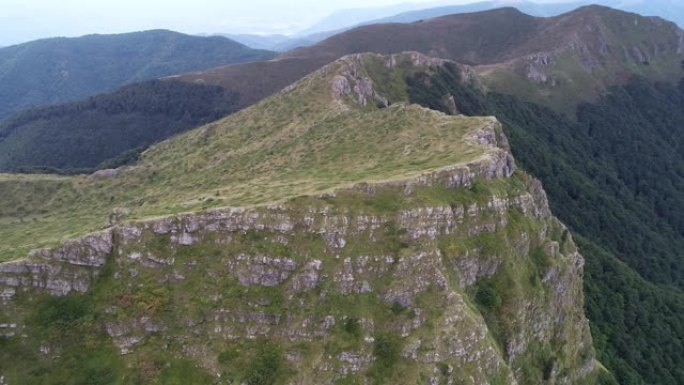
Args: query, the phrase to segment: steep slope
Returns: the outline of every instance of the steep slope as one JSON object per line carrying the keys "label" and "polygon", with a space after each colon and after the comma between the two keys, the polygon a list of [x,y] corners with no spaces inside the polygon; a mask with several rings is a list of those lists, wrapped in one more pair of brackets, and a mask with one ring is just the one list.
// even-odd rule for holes
{"label": "steep slope", "polygon": [[[271,94],[297,79],[346,54],[368,51],[386,53],[414,50],[430,55],[475,65],[485,84],[494,91],[514,94],[572,115],[578,102],[595,99],[611,85],[624,83],[633,75],[644,76],[651,80],[677,81],[681,71],[679,62],[684,57],[682,32],[672,24],[658,19],[646,18],[600,7],[588,7],[558,17],[550,18],[535,18],[508,8],[479,13],[449,16],[412,24],[392,24],[361,27],[333,37],[312,47],[293,51],[271,61],[234,65],[170,78],[165,81],[222,87],[225,93],[207,93],[206,104],[225,106],[217,111],[227,113],[246,107]],[[32,139],[42,136],[47,125],[72,145],[63,151],[77,153],[83,150],[81,143],[91,143],[100,131],[105,131],[116,122],[127,122],[129,133],[145,126],[146,112],[140,109],[130,112],[88,111],[87,119],[94,124],[71,135],[71,125],[79,120],[84,112],[71,106],[62,106],[69,113],[50,119],[42,119],[47,113],[41,109],[0,125],[0,132],[33,133]],[[105,157],[70,164],[46,159],[41,164],[27,163],[32,154],[59,152],[58,148],[50,148],[50,141],[37,141],[36,146],[47,145],[38,150],[21,137],[0,140],[0,149],[7,155],[0,164],[0,170],[13,170],[24,167],[81,168],[97,166]],[[152,95],[151,105],[184,105],[182,93],[169,92]],[[96,153],[109,156],[113,154],[106,151]],[[139,141],[135,147],[147,145]]]}
{"label": "steep slope", "polygon": [[[80,206],[109,194],[102,204],[120,207],[104,230],[32,252],[28,258],[0,264],[0,344],[0,378],[9,383],[134,383],[361,384],[463,383],[468,384],[594,384],[603,371],[595,360],[588,324],[583,314],[582,260],[567,229],[551,215],[541,185],[517,169],[495,118],[452,116],[397,101],[410,86],[401,80],[415,75],[425,79],[445,69],[460,74],[462,87],[475,87],[469,68],[413,53],[389,56],[355,55],[336,61],[250,109],[150,148],[135,167],[79,178],[7,176],[3,184],[9,201],[58,186],[49,195],[67,209],[74,194]],[[65,215],[44,205],[44,218],[36,218],[29,230],[39,232],[41,225],[72,227],[76,211]],[[121,203],[129,203],[128,215],[140,217],[219,204],[244,206],[126,221]]]}
{"label": "steep slope", "polygon": [[605,7],[591,6],[546,21],[533,37],[515,49],[512,60],[489,66],[481,66],[477,71],[486,79],[489,86],[496,91],[515,95],[572,115],[578,102],[596,100],[609,86],[623,84],[634,76],[640,76],[652,81],[678,82],[682,72],[680,63],[684,57],[684,33],[672,23],[656,18],[646,18],[627,13],[617,12]]}
{"label": "steep slope", "polygon": [[270,52],[254,50],[228,39],[217,37],[197,37],[164,30],[149,31],[115,35],[91,35],[78,38],[63,38],[45,39],[0,49],[0,119],[25,107],[69,101],[112,90],[129,83],[185,72],[212,68],[220,65],[268,59],[274,55]]}
{"label": "steep slope", "polygon": [[445,71],[426,80],[419,78],[407,80],[409,97],[412,101],[452,114],[456,105],[462,113],[478,115],[492,114],[500,119],[510,140],[514,154],[524,168],[542,179],[548,192],[553,211],[577,233],[584,237],[580,245],[588,261],[587,309],[601,359],[618,378],[621,384],[657,383],[677,385],[684,381],[683,307],[684,303],[682,256],[683,243],[681,218],[684,212],[681,190],[684,165],[681,161],[681,127],[684,123],[684,89],[667,84],[654,84],[643,79],[636,79],[621,87],[615,87],[597,103],[580,105],[576,121],[544,107],[506,95],[491,92],[485,95],[478,89],[465,90],[453,80],[459,77],[450,71]]}
{"label": "steep slope", "polygon": [[509,116],[511,125],[507,132],[524,167],[541,178],[547,186],[554,211],[577,232],[588,239],[581,244],[588,259],[589,276],[588,280],[589,312],[597,335],[602,341],[602,359],[619,375],[620,383],[635,384],[642,383],[679,384],[684,381],[683,308],[684,300],[682,258],[681,252],[684,241],[681,230],[682,200],[681,156],[682,92],[670,85],[639,80],[614,89],[597,103],[580,106],[577,122],[573,122],[546,109],[503,98],[497,117]]}

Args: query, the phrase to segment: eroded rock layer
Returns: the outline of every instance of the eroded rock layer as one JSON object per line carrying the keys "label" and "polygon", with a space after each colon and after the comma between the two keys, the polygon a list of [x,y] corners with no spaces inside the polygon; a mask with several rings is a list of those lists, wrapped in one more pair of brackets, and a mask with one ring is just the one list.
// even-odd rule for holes
{"label": "eroded rock layer", "polygon": [[[72,326],[102,332],[127,370],[152,383],[180,359],[216,383],[254,383],[253,378],[271,378],[274,383],[303,384],[584,384],[593,382],[595,363],[590,333],[583,311],[582,261],[566,228],[551,215],[541,185],[517,170],[495,123],[490,134],[482,132],[481,139],[499,145],[498,150],[470,164],[446,168],[408,180],[358,185],[321,196],[303,197],[266,207],[220,209],[119,225],[51,249],[37,250],[26,259],[0,265],[0,331],[7,339],[33,350],[40,360],[57,360],[63,350],[60,339],[44,332],[40,314],[47,297],[62,296],[90,303],[90,317],[84,325],[79,317]],[[6,384],[22,383],[17,372],[0,372]]]}

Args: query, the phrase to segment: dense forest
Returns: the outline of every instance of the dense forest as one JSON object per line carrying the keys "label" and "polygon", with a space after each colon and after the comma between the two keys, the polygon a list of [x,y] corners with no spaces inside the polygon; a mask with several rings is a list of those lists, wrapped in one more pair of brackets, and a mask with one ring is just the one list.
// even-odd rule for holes
{"label": "dense forest", "polygon": [[0,123],[0,171],[40,172],[51,171],[66,173],[85,172],[95,169],[115,167],[135,160],[140,152],[148,146],[175,134],[234,112],[236,95],[219,87],[170,81],[154,80],[124,87],[116,92],[89,98],[83,101],[54,106],[31,109],[18,114]]}
{"label": "dense forest", "polygon": [[597,103],[579,105],[576,118],[560,115],[544,107],[521,101],[512,96],[490,93],[485,96],[476,89],[459,86],[459,75],[455,67],[448,67],[427,81],[419,76],[409,79],[411,101],[447,112],[449,108],[443,95],[452,94],[460,112],[471,115],[494,114],[502,122],[515,156],[520,166],[543,181],[553,212],[578,235],[578,242],[586,259],[586,305],[599,357],[615,374],[620,384],[683,384],[684,379],[684,265],[681,252],[684,248],[684,159],[681,155],[684,144],[684,86],[653,84],[637,77],[624,86],[614,88]]}

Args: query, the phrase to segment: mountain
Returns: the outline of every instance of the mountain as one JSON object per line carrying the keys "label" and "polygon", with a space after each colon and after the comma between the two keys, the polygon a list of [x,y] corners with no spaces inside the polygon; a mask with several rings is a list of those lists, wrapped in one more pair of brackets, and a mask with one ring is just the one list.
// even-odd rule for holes
{"label": "mountain", "polygon": [[[665,21],[593,6],[583,8],[560,16],[548,18],[538,18],[526,15],[512,8],[504,8],[491,11],[447,16],[410,24],[384,24],[359,27],[324,40],[314,46],[298,49],[282,55],[278,60],[259,64],[259,73],[274,77],[288,66],[312,70],[324,62],[346,54],[365,51],[387,53],[415,50],[431,56],[446,58],[475,66],[490,87],[503,92],[518,85],[530,92],[525,96],[531,100],[546,103],[558,108],[572,107],[582,100],[590,99],[608,86],[622,81],[631,74],[643,75],[650,79],[676,81],[680,73],[679,63],[682,55],[680,43],[681,30]],[[237,90],[248,105],[264,96],[259,90],[246,90],[240,81],[241,76],[249,77],[257,65],[237,67],[226,67],[179,77],[183,81],[201,81]],[[577,99],[562,105],[553,98],[548,100],[542,98],[547,94],[569,95],[567,88],[574,88]],[[562,77],[554,75],[554,69],[568,66]]]}
{"label": "mountain", "polygon": [[[207,79],[202,72],[202,78],[195,81],[178,81],[176,77],[133,84],[111,93],[92,97],[86,100],[59,105],[32,109],[18,113],[0,122],[0,170],[31,172],[63,172],[70,173],[89,172],[95,169],[116,167],[132,161],[149,145],[202,124],[240,110],[257,101],[259,97],[267,95],[312,71],[312,62],[308,61],[299,67],[296,59],[252,63],[225,68],[233,72],[235,81],[239,83],[240,92],[212,84],[216,79]],[[329,60],[318,60],[314,66],[324,66]]]}
{"label": "mountain", "polygon": [[[558,18],[537,19],[511,12],[490,19],[476,14],[477,22],[456,31],[465,38],[487,37],[472,45],[438,41],[441,33],[434,32],[431,41],[407,40],[407,45],[442,46],[466,60],[492,58],[492,63],[476,66],[466,86],[453,71],[439,71],[428,76],[408,73],[392,76],[371,76],[375,84],[390,88],[380,92],[396,109],[404,100],[453,114],[498,116],[520,166],[543,181],[552,210],[575,234],[586,260],[585,303],[599,360],[616,376],[620,384],[683,384],[684,291],[682,287],[681,249],[684,245],[681,203],[681,131],[684,94],[677,84],[679,74],[659,75],[650,66],[674,68],[682,59],[676,55],[681,31],[664,21],[591,6]],[[116,188],[101,178],[100,192],[83,194],[77,187],[89,183],[87,177],[9,176],[2,195],[8,197],[1,220],[14,226],[3,235],[7,245],[16,245],[15,251],[4,251],[4,258],[18,256],[42,238],[55,244],[66,234],[74,237],[100,225],[110,213],[113,221],[131,211],[130,219],[227,204],[222,195],[235,190],[215,189],[214,179],[235,182],[191,167],[215,167],[222,158],[207,158],[208,153],[155,158],[154,165],[175,161],[169,173],[154,173]],[[235,105],[244,105],[285,86],[284,79],[329,63],[331,57],[347,48],[358,35],[340,35],[350,37],[315,49],[300,50],[273,61],[227,67],[164,80],[206,84],[241,92]],[[520,73],[520,63],[530,51],[575,55],[579,64],[585,52],[599,59],[599,68],[625,70],[623,78],[571,62],[564,72],[558,60],[545,67],[550,75],[580,80],[587,73],[599,77],[603,91],[573,102],[574,111],[548,103],[531,102],[530,91],[553,86]],[[287,181],[272,188],[246,187],[242,203],[264,203],[263,195],[311,190],[310,180],[299,183]],[[63,206],[72,215],[76,206],[63,202],[70,199],[84,205],[77,221],[62,223],[54,212]],[[140,339],[144,325],[127,323],[121,341]],[[519,87],[499,81],[499,89],[492,87],[492,74],[504,73],[508,67],[510,79],[522,82]],[[134,189],[148,180],[161,190],[151,197]],[[243,163],[255,168],[270,157],[268,151]],[[289,176],[289,162],[301,159],[294,155],[273,168]],[[483,286],[480,301],[497,304],[496,296]],[[385,33],[369,34],[360,42],[374,48],[373,37],[385,39]],[[175,183],[166,177],[190,174],[196,179]],[[164,372],[181,373],[194,367],[185,363]],[[389,200],[372,203],[383,207],[401,199],[391,195]],[[339,175],[336,171],[299,174],[309,176]],[[334,149],[331,156],[357,149],[358,143],[344,150]],[[562,95],[572,89],[562,85],[552,92]],[[243,145],[254,138],[248,135],[233,140]],[[534,23],[514,34],[516,23]],[[98,172],[100,178],[130,169]],[[269,174],[261,183],[278,180],[281,175]],[[182,135],[172,141],[178,146],[191,136]],[[601,34],[579,33],[587,25]],[[275,143],[285,142],[291,135],[276,135]],[[648,66],[635,52],[649,53]],[[221,362],[229,363],[234,353],[226,352]],[[123,191],[130,203],[121,203],[118,191]],[[153,305],[155,296],[137,295]],[[40,267],[41,271],[55,271],[62,266]],[[467,19],[437,18],[440,23]],[[499,23],[504,35],[495,40]],[[415,24],[433,26],[435,19]],[[92,319],[93,313],[86,311],[82,320]],[[63,190],[54,200],[44,197]],[[291,107],[312,105],[291,101]],[[150,281],[162,281],[166,278],[152,275]],[[152,374],[163,369],[149,364]],[[247,119],[247,110],[234,115]],[[6,350],[10,356],[19,355],[17,350]],[[260,127],[271,127],[273,122],[264,122]],[[252,174],[240,172],[244,181]],[[233,169],[232,164],[222,169],[227,173]],[[622,68],[617,59],[623,51]],[[38,352],[38,343],[28,352]],[[482,33],[467,32],[478,27]],[[609,42],[603,51],[600,42]],[[278,117],[287,122],[287,113]],[[364,202],[354,195],[354,202]]]}
{"label": "mountain", "polygon": [[[571,115],[579,102],[595,99],[613,85],[624,83],[630,76],[637,75],[653,80],[677,81],[679,77],[683,49],[680,29],[660,19],[648,18],[600,7],[586,7],[557,17],[535,18],[511,8],[475,13],[448,16],[410,24],[385,24],[360,27],[332,37],[314,46],[291,51],[274,60],[233,65],[166,78],[164,87],[151,87],[145,83],[108,96],[100,96],[88,102],[31,110],[0,122],[0,170],[53,169],[69,170],[94,168],[135,148],[141,148],[221,114],[227,114],[246,107],[286,86],[297,79],[346,54],[365,51],[387,53],[415,50],[431,56],[446,58],[475,66],[487,87],[498,92],[509,93]],[[118,95],[127,98],[130,93],[151,96],[146,103],[128,103],[126,108],[108,108]],[[117,127],[125,127],[126,139],[115,140]],[[188,93],[196,89],[193,102],[188,102]],[[150,123],[152,115],[164,129]],[[112,146],[101,140],[102,136],[114,141]],[[178,121],[168,127],[164,119]],[[165,109],[172,112],[173,116],[163,117]],[[181,83],[177,88],[169,84]]]}
{"label": "mountain", "polygon": [[639,0],[605,0],[599,3],[628,11],[633,12],[648,16],[658,16],[677,23],[679,26],[684,28],[684,4],[676,0],[657,0],[653,1]]}
{"label": "mountain", "polygon": [[632,76],[641,76],[654,81],[676,82],[681,74],[680,62],[684,54],[684,33],[672,23],[656,18],[643,18],[629,13],[616,13],[608,8],[598,7],[587,7],[552,19],[553,23],[540,26],[536,36],[517,48],[522,55],[497,64],[481,66],[478,71],[487,78],[490,88],[506,93],[519,95],[525,99],[549,106],[558,111],[572,114],[578,102],[592,100],[603,94],[609,86],[623,83]]}
{"label": "mountain", "polygon": [[291,38],[289,36],[276,34],[270,35],[242,34],[224,34],[220,35],[228,38],[247,46],[255,49],[274,50],[280,44],[287,41]]}
{"label": "mountain", "polygon": [[188,83],[153,80],[124,87],[114,92],[71,103],[29,110],[16,114],[0,123],[0,161],[9,169],[25,172],[89,172],[99,168],[112,168],[134,161],[143,150],[153,143],[217,119],[236,111],[234,104],[236,96],[219,87]]}
{"label": "mountain", "polygon": [[[364,25],[372,24],[395,23],[410,23],[422,20],[454,14],[478,12],[500,8],[508,6],[513,7],[522,12],[532,16],[547,17],[556,16],[577,9],[577,8],[598,3],[595,1],[572,1],[557,3],[537,3],[529,1],[504,2],[498,1],[484,1],[461,5],[452,5],[408,11],[382,18],[363,22]],[[613,7],[617,9],[622,8]]]}
{"label": "mountain", "polygon": [[115,35],[91,35],[78,38],[57,38],[40,40],[0,49],[0,119],[25,107],[69,101],[116,89],[126,84],[184,72],[207,69],[221,65],[267,59],[274,56],[270,52],[253,50],[231,40],[219,37],[196,37],[163,30],[148,31]]}
{"label": "mountain", "polygon": [[343,10],[329,15],[314,25],[293,35],[287,36],[276,35],[276,39],[254,35],[226,35],[226,36],[253,48],[273,50],[279,52],[284,52],[299,48],[313,45],[335,35],[363,25],[394,23],[410,23],[430,18],[453,14],[479,12],[509,6],[513,6],[524,13],[535,16],[554,16],[570,11],[579,7],[595,3],[590,1],[579,1],[555,4],[537,3],[522,1],[513,3],[504,1],[486,1],[462,5],[452,5],[429,8],[424,8],[427,4],[409,3],[392,6]]}
{"label": "mountain", "polygon": [[[495,115],[501,122],[521,167],[543,180],[552,209],[578,236],[579,245],[586,258],[586,307],[599,358],[622,384],[656,384],[677,385],[683,383],[684,294],[682,276],[681,250],[683,246],[681,190],[683,186],[679,147],[684,97],[674,72],[664,78],[647,66],[675,68],[682,59],[677,56],[680,31],[668,22],[593,6],[551,19],[530,18],[511,9],[472,15],[447,17],[414,24],[408,28],[434,28],[430,39],[389,39],[400,25],[361,27],[367,34],[351,31],[314,48],[299,50],[273,61],[231,66],[164,80],[215,85],[239,94],[235,105],[241,108],[286,86],[287,77],[295,79],[325,64],[347,49],[401,49],[400,41],[439,56],[444,51],[476,65],[480,86],[452,87],[459,83],[450,71],[423,79],[419,76],[406,79],[391,77],[375,82],[379,85],[404,84],[413,89],[409,101],[434,109],[471,115]],[[112,206],[103,205],[111,196],[106,192],[116,190],[104,185],[95,204],[84,205],[83,221],[45,226],[21,221],[36,201],[43,201],[45,195],[62,188],[69,192],[78,178],[24,176],[6,186],[4,196],[21,196],[19,200],[8,200],[3,220],[16,226],[16,233],[2,235],[7,242],[19,245],[31,243],[38,234],[56,241],[64,234],[79,235],[88,227],[99,226],[103,221],[92,215],[97,207],[105,208],[99,218],[106,216]],[[549,89],[573,100],[572,88],[561,85],[555,91],[550,84],[518,72],[529,53],[576,55],[575,63],[557,60],[546,67],[547,74],[578,80],[587,74],[598,77],[604,92],[590,93],[589,100],[575,100],[572,108],[531,102],[529,90]],[[140,192],[130,191],[131,207],[158,205],[183,211],[201,207],[200,199],[180,198],[181,206],[157,197],[157,203],[135,202]],[[182,187],[202,189],[207,182],[197,173],[197,179],[180,184],[172,183],[162,176],[148,176],[171,196]],[[406,100],[407,91],[391,88],[383,93],[391,103]],[[501,81],[497,90],[491,74],[507,73],[509,78],[521,82],[519,87]],[[584,54],[598,58],[599,66],[587,69],[582,60]],[[208,206],[224,204],[207,193],[201,202]],[[620,79],[602,68],[625,71]],[[637,50],[650,56],[648,65],[636,54]],[[248,189],[252,195],[276,189]],[[59,200],[45,200],[56,207],[64,204]],[[175,166],[182,173],[186,166],[179,161]],[[284,183],[281,191],[289,191],[293,186]],[[582,33],[587,27],[601,33]],[[72,200],[83,196],[74,190]],[[256,166],[262,161],[255,158],[250,165]],[[53,208],[37,208],[46,214]],[[201,159],[198,164],[216,164]],[[450,38],[457,32],[461,40]],[[152,214],[169,212],[152,210]],[[32,184],[35,177],[42,183]]]}
{"label": "mountain", "polygon": [[[373,8],[367,13],[363,9],[343,11],[331,15],[312,27],[271,45],[251,45],[247,42],[243,43],[254,48],[260,48],[283,52],[302,47],[313,45],[332,36],[359,26],[375,24],[396,23],[410,23],[453,14],[479,12],[503,7],[512,6],[522,12],[533,16],[544,17],[556,16],[584,6],[593,5],[601,5],[646,16],[657,16],[677,23],[680,27],[684,27],[684,4],[673,0],[595,0],[569,1],[555,3],[538,3],[530,1],[484,1],[461,5],[442,5],[429,8],[424,8],[426,4],[405,4],[399,7],[383,7]],[[402,9],[406,11],[396,13]]]}
{"label": "mountain", "polygon": [[364,23],[373,20],[391,16],[396,14],[419,9],[426,7],[426,3],[402,3],[404,4],[347,9],[337,11],[325,17],[313,25],[297,33],[294,37],[302,37],[336,30],[341,31]]}
{"label": "mountain", "polygon": [[[471,68],[410,52],[390,56],[367,54],[344,57],[248,109],[149,148],[135,166],[85,177],[4,176],[2,209],[16,210],[18,201],[36,198],[11,226],[2,226],[3,252],[21,250],[78,230],[86,234],[0,266],[0,334],[0,372],[7,383],[145,383],[350,384],[481,383],[504,384],[600,384],[608,375],[595,358],[588,323],[583,313],[582,260],[567,229],[550,213],[542,186],[516,167],[498,122],[492,117],[451,116],[406,102],[415,94],[429,92],[432,87],[403,79],[430,79],[446,72],[458,80],[450,86],[468,92],[479,87]],[[104,230],[86,235],[106,222],[108,212],[112,214]],[[50,200],[39,199],[50,190]]]}
{"label": "mountain", "polygon": [[530,1],[503,2],[499,1],[485,1],[462,5],[452,5],[412,10],[377,19],[369,19],[359,24],[402,23],[407,23],[459,13],[477,12],[499,8],[505,6],[512,6],[524,13],[534,16],[546,17],[555,16],[571,11],[580,7],[591,5],[600,5],[628,12],[636,13],[643,16],[657,16],[676,23],[681,27],[684,27],[684,4],[678,1],[666,0],[584,0],[582,1],[569,1],[553,3],[538,3]]}
{"label": "mountain", "polygon": [[[447,58],[475,66],[491,89],[506,93],[514,93],[528,100],[547,105],[559,111],[572,113],[578,102],[592,99],[603,92],[609,85],[617,84],[634,75],[644,76],[653,80],[678,81],[681,71],[680,62],[684,54],[682,31],[673,24],[660,19],[647,18],[602,7],[589,6],[553,18],[534,18],[511,8],[468,14],[447,16],[410,24],[383,24],[357,28],[330,38],[314,46],[297,50],[284,56],[314,56],[338,51],[347,52],[367,51],[389,53],[409,49],[415,49],[431,56]],[[456,34],[460,39],[448,39]]]}
{"label": "mountain", "polygon": [[[454,14],[477,12],[510,6],[509,2],[489,1],[463,5],[443,6],[432,8],[423,8],[426,4],[413,4],[409,3],[397,6],[346,10],[335,13],[325,18],[315,25],[271,46],[259,47],[245,43],[243,43],[254,48],[264,48],[280,52],[284,52],[313,45],[330,37],[360,26],[376,24],[399,23],[410,23],[429,18]],[[521,2],[513,4],[516,8],[530,15],[539,16],[554,16],[591,3],[590,1],[555,4],[540,4],[529,2]]]}

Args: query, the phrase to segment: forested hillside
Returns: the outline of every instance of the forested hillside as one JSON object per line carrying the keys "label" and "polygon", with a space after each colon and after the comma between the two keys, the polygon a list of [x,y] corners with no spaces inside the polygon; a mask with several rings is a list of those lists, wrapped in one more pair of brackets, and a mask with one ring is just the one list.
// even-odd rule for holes
{"label": "forested hillside", "polygon": [[78,38],[55,38],[39,40],[0,49],[0,119],[26,107],[70,101],[113,90],[126,84],[185,72],[204,70],[222,65],[268,59],[274,56],[272,52],[252,49],[224,37],[198,37],[165,30],[148,31],[113,35],[90,35]]}
{"label": "forested hillside", "polygon": [[139,153],[149,145],[207,122],[212,121],[235,111],[235,96],[220,87],[186,83],[154,80],[125,87],[113,93],[89,98],[83,101],[24,111],[0,123],[0,169],[28,172],[56,172],[67,173],[90,172],[97,168],[112,168],[136,160]]}
{"label": "forested hillside", "polygon": [[587,309],[599,344],[600,358],[616,373],[621,384],[680,384],[684,382],[684,294],[683,233],[684,197],[681,193],[684,182],[684,165],[680,148],[684,138],[684,91],[665,85],[652,85],[642,80],[636,80],[624,87],[616,88],[598,103],[580,105],[576,123],[540,107],[520,103],[503,96],[491,96],[498,116],[504,117],[514,152],[525,168],[544,181],[554,212],[586,240],[580,243],[587,258]]}
{"label": "forested hillside", "polygon": [[453,95],[460,112],[473,115],[494,114],[502,121],[514,154],[524,168],[542,180],[548,193],[553,211],[581,237],[580,246],[587,260],[587,310],[601,360],[616,374],[620,384],[682,384],[684,380],[684,270],[681,253],[684,248],[684,197],[681,193],[684,182],[684,160],[681,156],[684,134],[684,87],[653,83],[637,78],[622,87],[615,87],[597,103],[584,103],[578,109],[576,120],[541,106],[521,101],[513,96],[491,93],[486,96],[476,90],[458,87],[456,72],[444,71],[441,82],[432,79],[429,87],[419,78],[412,79],[412,101],[448,112],[452,110],[443,95]]}

